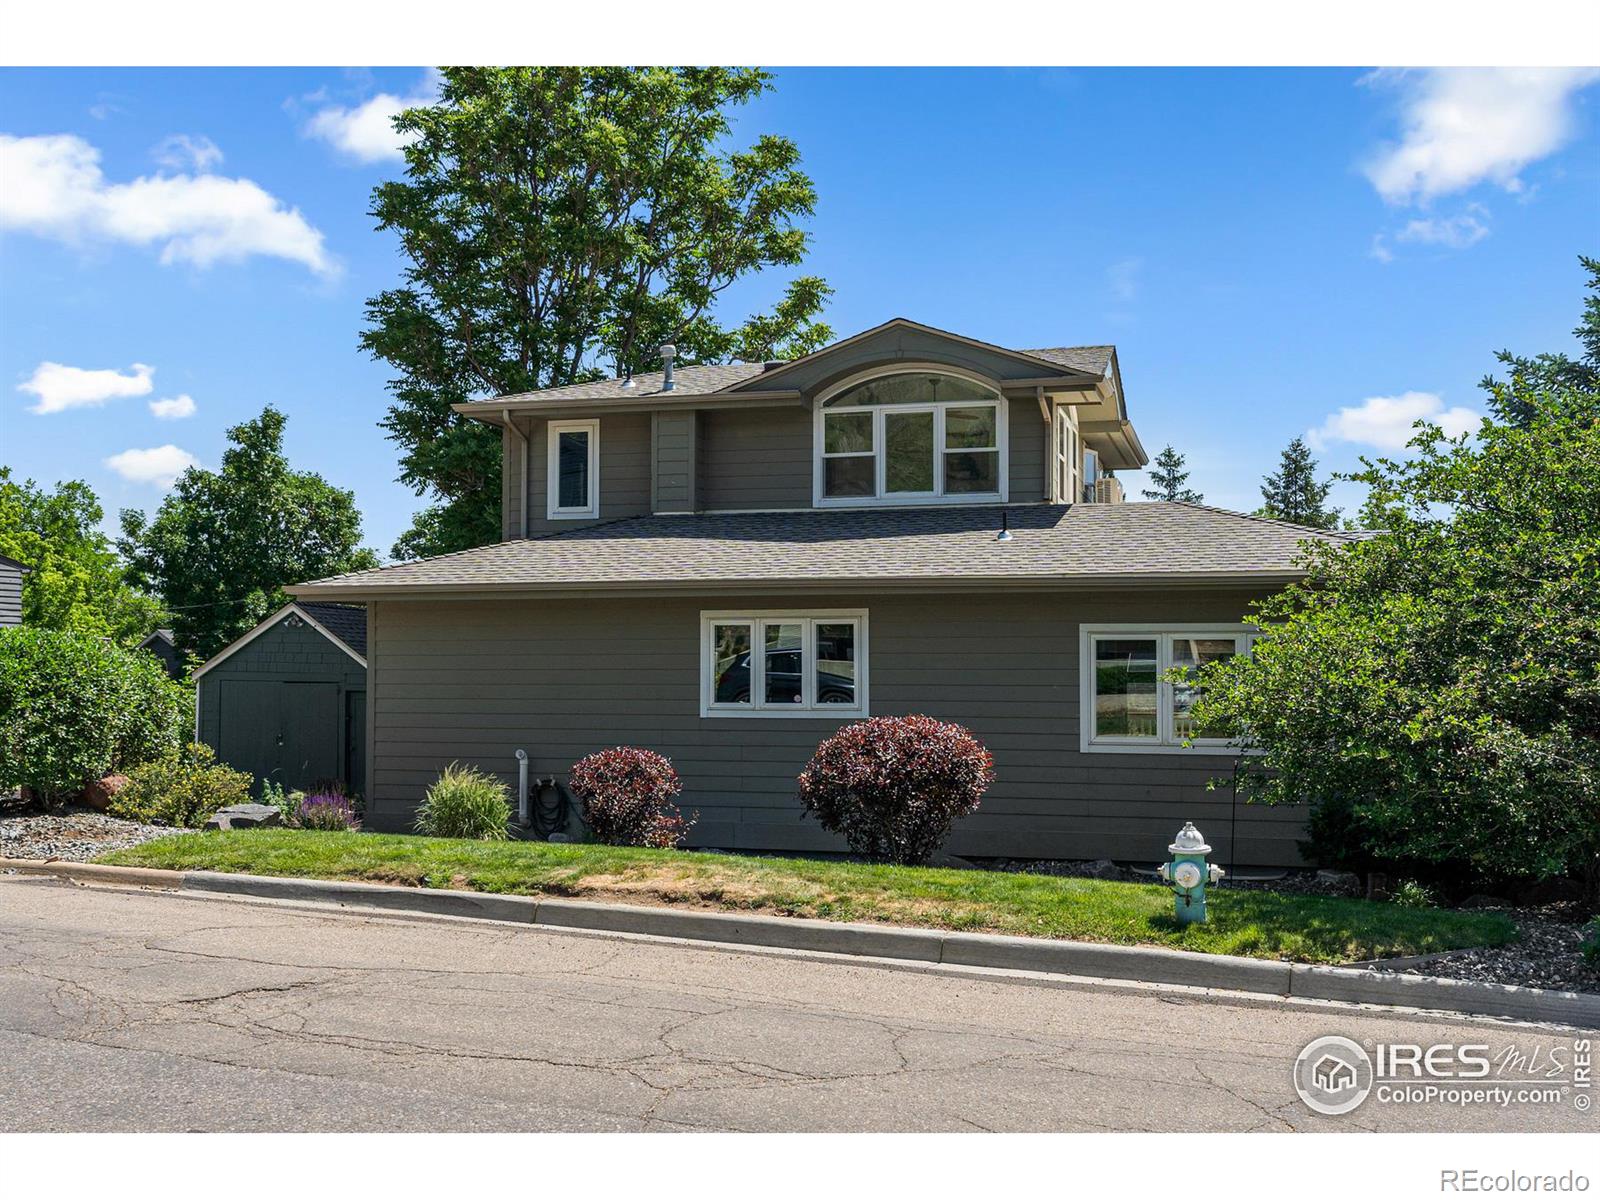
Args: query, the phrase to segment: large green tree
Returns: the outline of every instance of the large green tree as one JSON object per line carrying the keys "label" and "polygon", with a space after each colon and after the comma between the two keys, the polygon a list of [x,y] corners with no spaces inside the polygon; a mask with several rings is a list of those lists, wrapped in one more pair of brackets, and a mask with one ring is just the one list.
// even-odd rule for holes
{"label": "large green tree", "polygon": [[[1496,419],[1453,441],[1428,425],[1412,440],[1408,459],[1368,461],[1360,474],[1386,518],[1386,529],[1353,545],[1310,548],[1306,580],[1261,605],[1257,616],[1269,632],[1250,657],[1205,670],[1195,721],[1232,731],[1258,754],[1243,759],[1261,798],[1269,802],[1310,801],[1320,837],[1360,856],[1436,862],[1485,876],[1575,874],[1600,896],[1600,392],[1595,376],[1552,366],[1558,357],[1508,358],[1509,378],[1489,383]],[[1591,303],[1579,332],[1593,366],[1600,343],[1600,307]],[[1600,282],[1600,263],[1585,259],[1592,286]]]}
{"label": "large green tree", "polygon": [[116,556],[111,540],[100,528],[105,513],[93,491],[83,481],[62,482],[49,492],[31,480],[15,483],[9,468],[0,467],[0,552],[30,567],[23,584],[23,621],[29,626],[107,637],[126,645],[136,644],[162,623],[164,613],[160,601],[130,585],[125,564]]}
{"label": "large green tree", "polygon": [[1168,443],[1154,459],[1149,474],[1153,487],[1141,490],[1145,499],[1160,501],[1198,503],[1204,500],[1202,494],[1186,486],[1190,473],[1185,467],[1186,458]]}
{"label": "large green tree", "polygon": [[445,68],[438,102],[405,110],[394,123],[408,138],[406,177],[375,188],[372,212],[380,229],[395,231],[406,263],[403,283],[370,299],[362,348],[394,367],[393,403],[382,425],[401,448],[401,480],[434,502],[395,547],[397,557],[448,552],[495,540],[499,532],[499,440],[494,430],[461,418],[450,405],[474,398],[534,390],[656,366],[656,346],[672,341],[683,363],[792,356],[823,345],[832,333],[816,320],[830,289],[816,276],[796,277],[770,311],[727,325],[716,310],[729,286],[766,267],[796,267],[803,259],[808,237],[795,223],[812,213],[816,194],[791,140],[768,134],[732,142],[729,113],[770,87],[767,74],[750,68]]}
{"label": "large green tree", "polygon": [[1342,510],[1326,506],[1333,480],[1317,481],[1317,464],[1303,438],[1295,437],[1282,453],[1277,471],[1267,475],[1261,488],[1263,503],[1255,514],[1314,528],[1329,529],[1336,527]]}
{"label": "large green tree", "polygon": [[172,625],[180,648],[207,658],[287,601],[284,585],[376,565],[374,552],[361,548],[361,523],[352,492],[332,486],[317,473],[293,471],[281,447],[287,418],[269,405],[258,418],[230,429],[220,470],[187,469],[151,519],[138,509],[121,512],[122,538],[117,543],[142,582],[162,596],[172,613]]}

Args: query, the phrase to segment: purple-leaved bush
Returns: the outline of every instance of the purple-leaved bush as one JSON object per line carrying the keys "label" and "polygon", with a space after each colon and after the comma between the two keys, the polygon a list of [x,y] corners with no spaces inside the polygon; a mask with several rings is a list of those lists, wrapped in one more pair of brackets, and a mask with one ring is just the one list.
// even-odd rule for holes
{"label": "purple-leaved bush", "polygon": [[926,863],[945,841],[955,820],[977,811],[981,797],[994,777],[992,755],[965,727],[919,715],[901,717],[878,717],[846,726],[820,745],[798,780],[801,802],[826,830],[843,836],[853,852],[874,861],[908,864]]}

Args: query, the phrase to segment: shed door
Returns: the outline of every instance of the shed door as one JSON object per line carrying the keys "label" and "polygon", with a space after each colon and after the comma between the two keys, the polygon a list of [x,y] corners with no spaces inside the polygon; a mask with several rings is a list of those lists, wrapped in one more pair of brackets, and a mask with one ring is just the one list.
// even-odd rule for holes
{"label": "shed door", "polygon": [[337,684],[330,682],[283,682],[282,687],[282,730],[281,759],[282,779],[287,787],[309,789],[322,780],[343,780],[344,774],[340,751],[341,715],[339,711]]}
{"label": "shed door", "polygon": [[247,772],[260,779],[274,778],[279,766],[278,739],[279,686],[276,681],[225,679],[220,683],[218,740],[214,748],[219,759],[235,769]]}

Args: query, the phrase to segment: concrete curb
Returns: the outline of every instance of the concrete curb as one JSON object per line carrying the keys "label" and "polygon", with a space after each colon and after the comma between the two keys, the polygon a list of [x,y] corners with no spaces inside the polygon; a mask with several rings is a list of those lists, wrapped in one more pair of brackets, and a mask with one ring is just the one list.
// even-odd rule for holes
{"label": "concrete curb", "polygon": [[194,871],[185,872],[0,858],[0,869],[95,883],[298,901],[545,926],[951,965],[1171,985],[1308,1000],[1390,1006],[1600,1029],[1600,996],[1163,949],[699,911],[349,882]]}

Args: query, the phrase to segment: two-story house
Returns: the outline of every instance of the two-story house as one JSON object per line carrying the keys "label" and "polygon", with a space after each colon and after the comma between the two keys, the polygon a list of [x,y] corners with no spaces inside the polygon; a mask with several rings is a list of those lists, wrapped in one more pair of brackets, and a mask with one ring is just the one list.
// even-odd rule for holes
{"label": "two-story house", "polygon": [[996,777],[979,814],[960,823],[948,849],[964,855],[1155,859],[1185,819],[1197,821],[1225,856],[1260,864],[1295,863],[1301,814],[1240,806],[1237,853],[1228,842],[1230,791],[1206,789],[1235,765],[1226,745],[1191,727],[1187,690],[1166,681],[1167,670],[1248,650],[1247,603],[1295,577],[1298,543],[1335,535],[1187,503],[1126,503],[1113,473],[1148,461],[1128,416],[1114,347],[1012,350],[898,319],[794,361],[691,367],[463,404],[458,411],[502,430],[502,541],[472,550],[291,587],[297,598],[366,603],[369,824],[407,828],[427,785],[454,759],[516,777],[515,750],[526,749],[533,775],[561,777],[581,755],[622,743],[669,755],[684,781],[683,808],[699,812],[689,845],[775,850],[840,849],[813,821],[802,820],[794,780],[819,742],[844,723],[872,714],[924,713],[966,724],[994,753]]}

